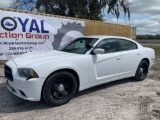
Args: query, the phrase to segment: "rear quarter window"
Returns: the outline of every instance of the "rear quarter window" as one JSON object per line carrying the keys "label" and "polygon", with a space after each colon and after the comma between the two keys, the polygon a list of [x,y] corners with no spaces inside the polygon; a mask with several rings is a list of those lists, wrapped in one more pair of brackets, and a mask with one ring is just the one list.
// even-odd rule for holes
{"label": "rear quarter window", "polygon": [[138,49],[138,47],[136,43],[132,42],[132,48],[134,49]]}
{"label": "rear quarter window", "polygon": [[119,47],[119,51],[125,51],[129,50],[138,49],[137,44],[131,41],[123,39],[119,39],[118,42]]}

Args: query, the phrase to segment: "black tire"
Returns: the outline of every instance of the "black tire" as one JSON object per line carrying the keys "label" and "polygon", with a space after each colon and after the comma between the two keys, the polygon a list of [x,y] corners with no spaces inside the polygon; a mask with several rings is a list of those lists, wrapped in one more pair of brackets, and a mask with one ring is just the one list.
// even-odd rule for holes
{"label": "black tire", "polygon": [[141,81],[145,79],[147,77],[148,71],[149,66],[147,61],[146,60],[142,60],[139,65],[136,72],[135,77],[135,78],[137,81]]}
{"label": "black tire", "polygon": [[43,87],[42,94],[43,99],[50,105],[53,106],[57,106],[62,105],[70,101],[74,96],[76,92],[77,87],[77,83],[75,77],[70,73],[65,71],[61,71],[59,72],[58,72],[49,77],[45,83]]}

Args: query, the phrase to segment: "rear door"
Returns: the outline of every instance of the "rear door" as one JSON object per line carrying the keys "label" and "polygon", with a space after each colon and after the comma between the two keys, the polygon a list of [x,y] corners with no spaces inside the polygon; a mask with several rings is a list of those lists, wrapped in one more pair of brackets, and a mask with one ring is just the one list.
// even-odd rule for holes
{"label": "rear door", "polygon": [[134,76],[136,72],[136,71],[141,59],[141,54],[140,54],[137,46],[134,42],[124,39],[118,39],[119,52],[121,52],[122,65],[120,78],[124,78]]}

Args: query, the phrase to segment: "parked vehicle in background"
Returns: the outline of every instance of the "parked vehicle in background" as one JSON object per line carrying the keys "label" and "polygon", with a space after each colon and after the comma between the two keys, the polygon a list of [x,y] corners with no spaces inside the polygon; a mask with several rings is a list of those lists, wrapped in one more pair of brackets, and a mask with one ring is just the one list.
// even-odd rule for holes
{"label": "parked vehicle in background", "polygon": [[53,105],[61,105],[66,103],[74,96],[77,91],[81,91],[94,86],[129,77],[133,77],[137,80],[143,80],[146,78],[149,69],[152,65],[154,61],[155,57],[155,53],[153,49],[144,47],[138,43],[130,39],[122,37],[110,36],[87,36],[76,39],[69,43],[64,45],[56,50],[45,52],[40,51],[38,52],[28,53],[9,61],[5,65],[5,76],[7,80],[8,85],[8,89],[14,94],[24,99],[32,101],[40,101],[42,97],[48,104]]}

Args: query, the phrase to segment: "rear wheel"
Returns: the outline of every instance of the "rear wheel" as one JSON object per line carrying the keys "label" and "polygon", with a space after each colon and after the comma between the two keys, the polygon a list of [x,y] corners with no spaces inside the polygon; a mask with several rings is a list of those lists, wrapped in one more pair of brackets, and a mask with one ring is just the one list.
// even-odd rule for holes
{"label": "rear wheel", "polygon": [[77,85],[75,77],[70,73],[65,71],[60,71],[62,72],[58,72],[49,77],[45,83],[43,89],[42,94],[45,101],[50,105],[55,106],[62,105],[70,101],[71,98],[75,95],[77,87]]}
{"label": "rear wheel", "polygon": [[147,61],[143,60],[142,60],[139,65],[135,76],[135,79],[139,81],[144,80],[147,76],[148,72],[148,68],[149,66]]}

